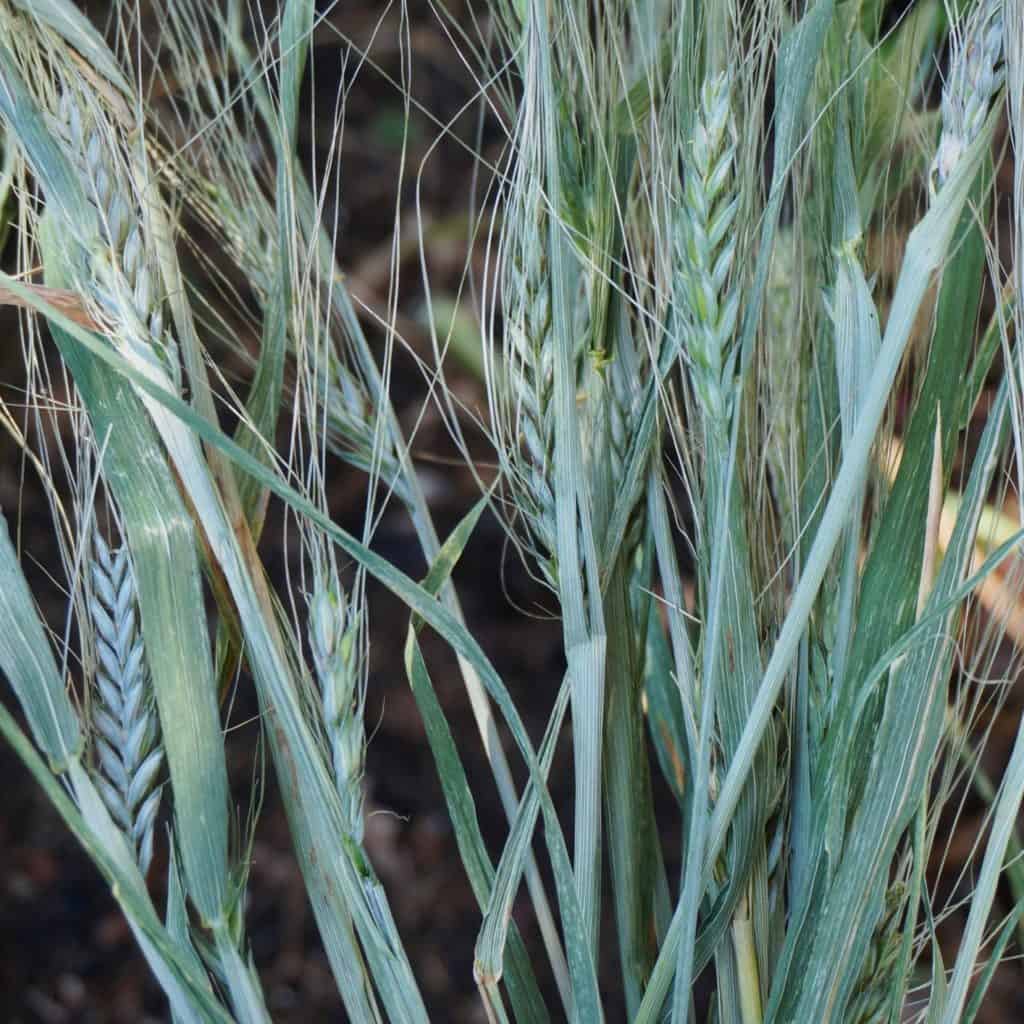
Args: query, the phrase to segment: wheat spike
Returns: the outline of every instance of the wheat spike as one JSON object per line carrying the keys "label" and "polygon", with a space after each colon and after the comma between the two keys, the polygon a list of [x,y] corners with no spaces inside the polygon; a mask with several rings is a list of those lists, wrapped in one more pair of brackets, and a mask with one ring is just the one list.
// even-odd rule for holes
{"label": "wheat spike", "polygon": [[679,251],[681,295],[686,352],[692,363],[691,375],[709,425],[719,429],[728,421],[734,351],[730,345],[736,324],[740,297],[730,280],[736,248],[734,225],[739,202],[733,186],[735,163],[736,135],[731,109],[730,80],[723,72],[705,82],[686,164]]}
{"label": "wheat spike", "polygon": [[95,319],[108,325],[116,343],[127,345],[147,362],[168,375],[180,391],[181,373],[176,344],[164,324],[163,303],[155,285],[160,277],[150,263],[141,206],[133,191],[118,134],[100,109],[86,105],[85,100],[70,89],[62,94],[60,102],[60,127],[65,153],[79,174],[86,196],[97,212],[98,233],[94,238],[81,240],[88,250],[88,279],[82,282],[84,295],[96,306]]}
{"label": "wheat spike", "polygon": [[112,552],[99,534],[95,533],[88,606],[97,658],[92,724],[95,731],[95,752],[94,779],[111,814],[134,849],[141,870],[145,873],[152,857],[154,824],[160,800],[160,789],[155,782],[163,762],[163,749],[159,742],[159,725],[145,661],[143,640],[137,626],[137,606],[133,569],[126,546]]}
{"label": "wheat spike", "polygon": [[505,289],[509,401],[513,410],[518,443],[513,442],[510,451],[513,484],[519,506],[526,509],[529,529],[537,546],[537,556],[545,575],[553,584],[554,568],[551,559],[556,549],[555,499],[553,485],[554,430],[553,400],[554,378],[554,355],[551,342],[551,305],[544,244],[544,216],[538,211],[530,238],[517,237],[508,261]]}
{"label": "wheat spike", "polygon": [[328,450],[333,454],[365,472],[369,472],[375,464],[375,444],[381,479],[386,486],[392,489],[398,499],[408,506],[412,499],[409,485],[406,481],[390,435],[385,432],[378,439],[375,429],[377,414],[365,385],[343,361],[332,357],[324,395],[324,403],[327,425],[325,440]]}
{"label": "wheat spike", "polygon": [[342,800],[348,834],[357,842],[361,842],[363,835],[362,779],[365,759],[365,737],[363,723],[363,692],[360,683],[358,638],[359,624],[355,610],[350,606],[336,577],[332,574],[322,574],[309,605],[309,636],[315,669],[319,683],[322,721],[330,746],[335,782]]}
{"label": "wheat spike", "polygon": [[886,893],[882,916],[875,928],[863,968],[845,1018],[855,1024],[869,1024],[886,1018],[890,1009],[891,989],[887,983],[899,966],[898,962],[903,936],[901,930],[907,897],[907,883],[897,878]]}
{"label": "wheat spike", "polygon": [[981,131],[993,97],[1002,82],[1004,71],[1000,64],[1003,53],[1003,13],[1001,0],[983,0],[972,12],[969,23],[954,50],[949,77],[943,89],[941,109],[942,117],[942,132],[930,173],[930,186],[933,193],[942,186],[952,173],[962,155]]}

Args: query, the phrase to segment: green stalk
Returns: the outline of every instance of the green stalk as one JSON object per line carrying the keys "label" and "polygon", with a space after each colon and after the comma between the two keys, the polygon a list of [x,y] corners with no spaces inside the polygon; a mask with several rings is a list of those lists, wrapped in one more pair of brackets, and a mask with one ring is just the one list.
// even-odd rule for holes
{"label": "green stalk", "polygon": [[[330,299],[336,319],[355,349],[361,371],[382,424],[386,444],[394,450],[409,497],[406,507],[427,565],[435,563],[442,549],[423,489],[379,368],[354,308],[349,290],[340,283],[332,241],[319,218],[319,209],[305,175],[298,166],[293,171],[296,210],[306,236],[315,239],[315,257],[319,262],[321,279],[331,282]],[[466,657],[457,652],[457,661],[474,718],[507,820],[512,824],[518,811],[520,798],[500,736],[489,699],[477,671]],[[526,882],[546,950],[566,1010],[571,1003],[569,974],[558,928],[532,851],[526,864]],[[464,628],[465,620],[454,583],[447,579],[438,594],[443,604]],[[227,42],[243,70],[255,64],[247,45],[237,33],[228,33]],[[261,79],[253,82],[258,107],[270,131],[274,130],[273,108]]]}
{"label": "green stalk", "polygon": [[754,938],[754,934],[746,897],[743,897],[737,907],[732,920],[732,938],[735,957],[740,999],[740,1008],[742,1024],[762,1024],[763,1016],[760,980]]}
{"label": "green stalk", "polygon": [[619,950],[629,1016],[636,1014],[656,957],[655,887],[660,861],[640,698],[642,663],[631,632],[637,625],[626,591],[629,577],[624,567],[614,573],[604,596],[609,625],[605,758],[605,806]]}
{"label": "green stalk", "polygon": [[[990,117],[985,129],[967,151],[924,219],[910,235],[881,350],[858,415],[849,450],[839,470],[784,621],[763,674],[740,741],[722,785],[711,820],[707,847],[704,853],[704,873],[708,879],[726,838],[734,812],[746,786],[758,748],[771,720],[776,701],[798,651],[820,587],[847,522],[851,504],[859,490],[915,317],[941,256],[946,251],[976,173],[981,165],[995,120]],[[637,1021],[653,1020],[667,994],[683,936],[684,920],[682,904],[676,912],[638,1016]]]}

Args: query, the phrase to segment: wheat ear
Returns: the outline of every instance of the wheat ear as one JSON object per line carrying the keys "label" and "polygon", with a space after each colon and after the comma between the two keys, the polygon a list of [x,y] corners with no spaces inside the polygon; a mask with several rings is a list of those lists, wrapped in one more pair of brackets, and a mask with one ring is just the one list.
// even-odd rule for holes
{"label": "wheat ear", "polygon": [[510,434],[503,455],[507,460],[517,507],[525,509],[529,532],[536,546],[535,553],[544,574],[554,586],[555,568],[551,560],[556,550],[556,522],[553,480],[554,432],[554,357],[551,338],[551,307],[544,241],[545,215],[539,209],[512,239],[507,255],[504,291],[506,302],[505,338],[507,374],[504,383],[508,390],[506,397],[512,417]]}
{"label": "wheat ear", "polygon": [[329,742],[336,786],[340,795],[348,833],[357,843],[363,839],[363,812],[362,779],[365,760],[365,737],[363,721],[364,694],[359,669],[359,620],[357,612],[347,600],[335,573],[321,573],[309,606],[309,636],[317,678],[320,686],[320,702],[323,725]]}
{"label": "wheat ear", "polygon": [[150,265],[144,234],[145,217],[131,186],[131,179],[117,132],[100,110],[90,105],[71,88],[63,93],[60,103],[60,127],[66,156],[77,170],[86,196],[97,213],[97,230],[94,237],[80,239],[88,253],[87,280],[80,282],[84,294],[95,308],[95,320],[108,324],[117,343],[130,346],[136,354],[168,375],[180,391],[181,373],[176,344],[164,325],[163,302],[154,287],[160,277]]}
{"label": "wheat ear", "polygon": [[687,154],[680,235],[679,265],[686,352],[691,362],[691,377],[709,427],[722,429],[730,414],[731,377],[735,351],[731,345],[739,307],[739,293],[730,281],[736,247],[734,227],[739,200],[734,186],[736,134],[731,107],[730,78],[722,72],[704,83],[692,143]]}
{"label": "wheat ear", "polygon": [[142,636],[137,627],[137,602],[133,568],[126,546],[112,552],[98,532],[93,539],[94,554],[91,563],[91,591],[87,600],[96,653],[95,700],[92,709],[96,758],[93,777],[109,811],[130,842],[142,872],[146,872],[152,856],[154,824],[161,796],[156,781],[163,762],[163,750],[159,740],[159,725],[146,665]]}
{"label": "wheat ear", "polygon": [[942,130],[938,147],[930,170],[930,187],[934,193],[949,178],[962,155],[981,131],[993,97],[1000,86],[1004,73],[1001,63],[1003,53],[1004,31],[1002,0],[983,0],[972,13],[964,34],[957,41],[951,63],[951,70],[944,87],[941,106]]}
{"label": "wheat ear", "polygon": [[395,450],[394,439],[384,431],[379,438],[375,430],[377,411],[364,382],[342,360],[331,357],[324,397],[324,403],[327,425],[325,444],[333,454],[365,472],[370,472],[377,463],[382,481],[408,507],[412,502],[410,488]]}

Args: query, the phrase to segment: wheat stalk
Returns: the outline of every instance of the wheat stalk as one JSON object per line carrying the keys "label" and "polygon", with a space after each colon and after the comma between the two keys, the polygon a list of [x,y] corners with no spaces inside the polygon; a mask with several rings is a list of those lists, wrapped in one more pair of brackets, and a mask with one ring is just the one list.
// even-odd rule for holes
{"label": "wheat stalk", "polygon": [[153,828],[160,801],[157,778],[164,760],[155,705],[148,674],[142,636],[137,624],[138,613],[133,567],[125,545],[112,552],[97,530],[94,534],[88,609],[97,659],[92,723],[95,733],[94,780],[111,814],[129,841],[144,875],[152,858]]}

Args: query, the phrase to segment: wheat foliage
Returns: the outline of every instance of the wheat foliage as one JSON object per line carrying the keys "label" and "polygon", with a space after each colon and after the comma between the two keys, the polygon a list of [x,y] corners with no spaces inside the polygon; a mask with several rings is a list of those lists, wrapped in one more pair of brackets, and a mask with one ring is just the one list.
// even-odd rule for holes
{"label": "wheat foliage", "polygon": [[[42,322],[64,368],[72,441],[3,419],[46,482],[80,646],[44,626],[15,534],[0,537],[0,665],[28,727],[2,709],[0,728],[109,882],[177,1021],[271,1019],[245,929],[252,822],[235,832],[226,764],[234,741],[223,685],[252,686],[302,878],[341,1002],[353,1021],[426,1021],[429,1007],[400,911],[403,896],[378,876],[364,816],[377,644],[371,578],[406,607],[405,668],[479,915],[472,976],[489,1020],[597,1022],[623,1004],[630,1021],[794,1022],[973,1019],[1022,914],[999,887],[1011,843],[1024,786],[1019,738],[999,787],[980,772],[979,755],[1017,667],[1008,616],[982,607],[993,590],[1020,597],[1005,568],[1020,531],[987,532],[1023,460],[1016,291],[1022,256],[1016,231],[1007,268],[994,225],[993,136],[1005,111],[1013,149],[1020,138],[1021,2],[921,3],[890,21],[884,4],[474,1],[463,19],[434,9],[503,151],[472,153],[490,217],[466,274],[482,330],[478,409],[462,407],[439,340],[413,360],[463,456],[471,424],[497,476],[443,542],[416,459],[419,417],[399,416],[393,375],[402,358],[399,216],[386,309],[360,309],[338,267],[331,191],[345,199],[343,118],[356,77],[344,74],[324,163],[307,163],[300,141],[302,87],[335,11],[293,0],[260,11],[175,0],[146,31],[126,0],[101,32],[67,0],[0,2],[0,120],[17,244],[0,296],[24,309],[31,425],[58,423],[57,378],[37,368]],[[537,731],[463,616],[454,571],[485,515],[495,514],[560,624],[562,671],[535,683],[548,717]],[[426,627],[452,650],[492,775],[471,778],[426,644]],[[952,903],[932,886],[947,828],[973,786],[992,806]],[[417,583],[373,546],[386,514],[407,516],[427,569]],[[363,519],[351,533],[330,519],[336,459],[362,484]],[[401,101],[410,136],[414,106],[407,6],[396,5]],[[157,808],[168,810],[167,902],[158,910],[144,880],[163,841]],[[262,546],[278,520],[295,559],[278,579]],[[508,829],[486,839],[475,803],[497,790]],[[118,539],[108,544],[95,528],[95,494],[108,495]],[[957,914],[965,927],[949,964],[937,930]],[[371,68],[374,58],[346,40],[346,72]],[[1007,300],[981,325],[989,279]],[[422,287],[445,299],[424,253]]]}

